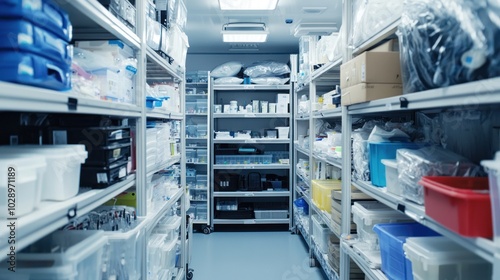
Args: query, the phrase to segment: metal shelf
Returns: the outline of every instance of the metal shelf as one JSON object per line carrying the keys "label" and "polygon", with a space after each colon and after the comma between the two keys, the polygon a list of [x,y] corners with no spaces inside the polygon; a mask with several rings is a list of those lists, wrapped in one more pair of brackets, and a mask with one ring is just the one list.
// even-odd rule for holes
{"label": "metal shelf", "polygon": [[40,112],[65,113],[86,114],[96,114],[117,116],[130,117],[140,117],[141,113],[141,108],[136,105],[112,102],[86,98],[72,93],[65,92],[61,92],[35,87],[5,82],[0,82],[0,111],[17,111]]}
{"label": "metal shelf", "polygon": [[156,226],[159,221],[174,204],[183,196],[184,190],[180,187],[171,198],[167,201],[165,203],[161,208],[161,209],[154,214],[150,215],[149,216],[149,213],[147,218],[150,222],[148,223],[149,227],[147,231],[149,236],[151,232]]}
{"label": "metal shelf", "polygon": [[295,146],[295,149],[299,152],[303,154],[308,156],[310,154],[310,150],[302,148],[303,147]]}
{"label": "metal shelf", "polygon": [[213,220],[214,224],[289,224],[289,219],[215,219]]}
{"label": "metal shelf", "polygon": [[295,191],[301,195],[308,204],[308,205],[310,204],[310,200],[308,196],[308,192],[307,194],[306,191],[301,189],[299,186],[296,186],[295,189]]}
{"label": "metal shelf", "polygon": [[342,107],[338,107],[338,108],[327,109],[318,111],[315,111],[313,114],[313,118],[317,119],[330,118],[340,118],[342,115]]}
{"label": "metal shelf", "polygon": [[492,263],[495,261],[495,254],[499,254],[500,250],[491,240],[482,238],[470,238],[464,237],[442,226],[442,225],[426,215],[424,206],[416,204],[406,200],[399,196],[387,192],[385,188],[379,188],[372,185],[368,182],[352,180],[353,185],[362,191],[393,209],[401,211],[418,222],[449,238],[467,249]]}
{"label": "metal shelf", "polygon": [[351,245],[347,244],[346,241],[342,240],[341,245],[342,250],[343,250],[347,253],[348,253],[351,258],[368,277],[373,280],[388,280],[387,276],[379,269],[374,269],[370,267],[367,263],[360,255],[355,252]]}
{"label": "metal shelf", "polygon": [[296,225],[308,246],[310,247],[311,245],[310,240],[310,236],[308,230],[305,229],[303,224],[302,221],[302,217],[301,217],[298,215],[294,215],[294,217],[298,217],[294,220],[296,221]]}
{"label": "metal shelf", "polygon": [[[85,215],[112,198],[135,185],[135,180],[136,176],[133,173],[124,180],[104,189],[87,189],[81,188],[79,195],[61,202],[49,201],[42,201],[41,205],[33,212],[17,219],[16,222],[16,250],[18,252],[30,244],[58,229],[66,225],[71,219]],[[7,255],[9,246],[7,243],[7,238],[0,240],[0,259]],[[0,229],[0,236],[7,236],[7,228],[4,224],[8,220],[2,220],[2,226]]]}
{"label": "metal shelf", "polygon": [[288,144],[290,143],[290,139],[265,139],[267,138],[258,139],[252,138],[254,139],[236,139],[232,138],[234,139],[215,139],[214,138],[213,143],[240,143],[244,144],[249,143],[273,144]]}
{"label": "metal shelf", "polygon": [[189,116],[208,116],[208,113],[187,113],[184,115]]}
{"label": "metal shelf", "polygon": [[[96,0],[79,1],[71,0],[55,0],[70,15],[70,20],[74,28],[74,40],[86,40],[95,39],[103,37],[102,39],[108,39],[115,37],[131,47],[135,49],[140,49],[140,38],[130,29],[113,15],[100,3]],[[111,36],[104,33],[109,33],[113,35]]]}
{"label": "metal shelf", "polygon": [[187,138],[187,137],[184,139],[189,140],[207,140],[208,138],[207,137],[203,138],[197,137]]}
{"label": "metal shelf", "polygon": [[329,62],[313,72],[312,75],[311,79],[313,80],[317,80],[319,78],[327,76],[327,77],[332,75],[333,74],[338,75],[340,71],[340,66],[342,62],[342,58],[341,58],[334,61]]}
{"label": "metal shelf", "polygon": [[353,53],[353,55],[357,55],[363,52],[376,45],[387,38],[392,35],[396,32],[397,28],[400,24],[401,20],[401,18],[399,18],[394,21],[378,32],[354,48]]}
{"label": "metal shelf", "polygon": [[180,155],[176,155],[176,156],[171,157],[168,161],[154,168],[153,171],[151,171],[147,173],[147,177],[150,177],[155,173],[162,170],[167,168],[176,163],[180,162],[181,157]]}
{"label": "metal shelf", "polygon": [[[184,73],[183,69],[179,66],[177,65],[173,65],[169,64],[167,60],[154,51],[149,47],[147,47],[146,55],[148,60],[153,63],[160,68],[148,66],[147,72],[150,72],[151,68],[154,68],[154,72],[161,71],[165,75],[167,70],[169,72],[167,73],[175,79],[182,80],[183,78]],[[148,73],[147,78],[151,78],[151,75]],[[160,76],[164,77],[160,77],[165,79],[168,78],[163,75]],[[158,77],[158,75],[153,75],[153,76]]]}
{"label": "metal shelf", "polygon": [[213,192],[213,197],[286,197],[290,195],[290,191],[267,191],[263,191],[255,192],[247,191],[215,192]]}
{"label": "metal shelf", "polygon": [[209,163],[205,162],[186,162],[186,164],[195,165],[206,165]]}
{"label": "metal shelf", "polygon": [[251,84],[229,85],[222,85],[214,84],[213,87],[214,90],[222,91],[227,90],[227,91],[244,90],[253,90],[251,91],[258,90],[281,90],[286,91],[290,90],[290,85],[261,85]]}
{"label": "metal shelf", "polygon": [[[349,106],[348,113],[352,115],[359,115],[363,114],[410,110],[417,110],[437,108],[443,108],[450,107],[458,109],[466,109],[474,106],[500,103],[500,78],[494,78],[474,82],[442,88],[429,90],[421,92],[392,97]],[[400,98],[405,98],[408,102],[408,106],[402,109]]]}
{"label": "metal shelf", "polygon": [[148,118],[152,118],[165,119],[179,120],[183,119],[183,117],[182,113],[174,112],[169,111],[160,109],[158,108],[154,108],[156,109],[147,109],[146,114]]}
{"label": "metal shelf", "polygon": [[234,114],[228,113],[214,113],[213,116],[214,119],[219,119],[228,118],[232,119],[237,118],[252,118],[250,119],[259,118],[289,118],[291,114],[287,113],[280,113],[282,114],[274,113],[238,113]]}
{"label": "metal shelf", "polygon": [[340,236],[338,231],[339,230],[334,228],[332,219],[331,218],[328,213],[320,209],[316,206],[314,201],[311,200],[311,204],[310,202],[309,207],[311,209],[318,214],[318,215],[322,220],[328,227],[332,233],[334,233],[340,240]]}
{"label": "metal shelf", "polygon": [[311,186],[309,178],[306,177],[305,174],[304,174],[297,169],[296,168],[296,173],[299,178],[302,179],[303,182],[310,188]]}
{"label": "metal shelf", "polygon": [[229,170],[238,169],[270,169],[268,170],[275,169],[289,169],[291,165],[285,164],[244,164],[236,165],[238,164],[228,165],[219,165],[215,164],[217,165],[213,165],[213,169],[231,169]]}
{"label": "metal shelf", "polygon": [[194,199],[190,199],[190,202],[206,202],[209,200],[206,199],[202,200]]}
{"label": "metal shelf", "polygon": [[204,220],[193,220],[193,224],[207,224],[208,221],[206,219]]}
{"label": "metal shelf", "polygon": [[325,157],[321,156],[317,153],[313,153],[313,158],[317,159],[318,160],[322,161],[339,168],[342,169],[342,159],[338,159],[329,157]]}
{"label": "metal shelf", "polygon": [[306,113],[302,114],[297,114],[295,117],[296,120],[304,120],[302,121],[308,120],[310,119],[310,115],[309,113]]}
{"label": "metal shelf", "polygon": [[304,93],[304,92],[308,94],[309,94],[309,90],[310,84],[308,83],[299,85],[295,88],[295,92],[296,94],[300,93]]}
{"label": "metal shelf", "polygon": [[328,255],[323,253],[319,251],[319,249],[315,243],[314,238],[311,238],[311,247],[314,254],[320,265],[324,271],[326,275],[329,280],[339,280],[339,276],[338,275],[333,269],[328,262]]}

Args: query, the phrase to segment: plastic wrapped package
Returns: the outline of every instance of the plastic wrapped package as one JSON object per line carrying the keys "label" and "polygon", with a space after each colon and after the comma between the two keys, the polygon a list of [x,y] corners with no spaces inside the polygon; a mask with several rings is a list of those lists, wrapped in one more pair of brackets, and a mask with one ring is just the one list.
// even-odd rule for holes
{"label": "plastic wrapped package", "polygon": [[358,129],[352,132],[352,159],[353,171],[352,175],[354,180],[368,181],[370,180],[369,157],[369,150],[368,139],[372,131],[377,124],[381,125],[381,122],[376,121],[367,121],[360,130]]}
{"label": "plastic wrapped package", "polygon": [[251,78],[266,77],[273,77],[286,75],[290,73],[290,69],[288,65],[284,63],[272,61],[264,61],[262,62],[256,62],[251,65],[244,70],[244,75],[245,75]]}
{"label": "plastic wrapped package", "polygon": [[188,39],[186,35],[180,28],[177,24],[173,24],[169,30],[170,37],[169,35],[169,45],[167,50],[168,55],[176,61],[181,67],[185,67],[186,58],[187,54],[187,50],[189,46]]}
{"label": "plastic wrapped package", "polygon": [[306,84],[308,81],[310,74],[311,71],[310,50],[311,41],[314,40],[314,36],[301,36],[299,39],[299,64],[298,83],[301,84]]}
{"label": "plastic wrapped package", "polygon": [[342,38],[346,35],[343,34],[343,30],[342,25],[339,30],[338,36],[336,41],[331,50],[332,51],[327,52],[328,58],[330,61],[334,61],[338,59],[343,57],[343,53],[345,48],[346,48],[343,41],[344,39]]}
{"label": "plastic wrapped package", "polygon": [[410,93],[499,76],[500,72],[500,43],[497,39],[500,34],[499,6],[498,1],[482,1],[459,0],[454,1],[440,0],[436,1],[425,0],[421,1],[406,1],[401,23],[398,31],[401,53],[403,88],[404,93]]}
{"label": "plastic wrapped package", "polygon": [[353,21],[352,44],[356,47],[360,45],[378,32],[398,19],[401,15],[403,11],[403,0],[352,0],[353,14]]}
{"label": "plastic wrapped package", "polygon": [[187,22],[187,9],[183,0],[177,0],[177,1],[173,17],[173,19],[178,26],[179,26],[181,30],[185,30]]}
{"label": "plastic wrapped package", "polygon": [[419,204],[424,204],[424,188],[418,183],[423,176],[450,176],[473,177],[482,175],[481,168],[466,158],[455,153],[437,146],[431,146],[416,150],[406,149],[398,149],[396,157],[398,168],[398,182],[402,189],[402,193],[403,197]]}
{"label": "plastic wrapped package", "polygon": [[236,77],[221,77],[214,80],[215,85],[216,84],[241,84],[243,81],[243,79]]}
{"label": "plastic wrapped package", "polygon": [[241,62],[233,61],[229,61],[231,62],[226,62],[220,65],[219,65],[212,70],[210,74],[213,78],[230,77],[235,76],[240,72],[243,65]]}
{"label": "plastic wrapped package", "polygon": [[333,33],[330,35],[326,36],[322,36],[318,41],[316,47],[316,54],[317,61],[313,62],[315,65],[320,64],[324,64],[334,60],[334,54],[333,52],[336,44],[339,37],[339,33]]}
{"label": "plastic wrapped package", "polygon": [[152,19],[148,17],[146,19],[147,26],[146,24],[146,39],[147,45],[151,48],[156,51],[160,51],[161,35],[162,30],[161,28],[161,24],[153,19]]}
{"label": "plastic wrapped package", "polygon": [[270,77],[260,77],[258,78],[253,78],[252,77],[251,82],[255,84],[274,85],[283,85],[287,83],[290,79],[288,78]]}

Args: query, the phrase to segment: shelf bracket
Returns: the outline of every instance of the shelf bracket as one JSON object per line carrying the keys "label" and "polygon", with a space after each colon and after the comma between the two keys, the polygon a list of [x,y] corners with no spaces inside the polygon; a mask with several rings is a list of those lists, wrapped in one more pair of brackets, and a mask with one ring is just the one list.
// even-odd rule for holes
{"label": "shelf bracket", "polygon": [[77,212],[76,205],[75,207],[68,209],[67,216],[69,220],[70,218],[70,220],[76,217],[77,216]]}
{"label": "shelf bracket", "polygon": [[405,213],[405,205],[401,204],[398,204],[397,206],[397,210],[403,213]]}
{"label": "shelf bracket", "polygon": [[77,110],[78,100],[75,98],[69,97],[68,100],[68,110],[71,111],[75,111]]}
{"label": "shelf bracket", "polygon": [[408,108],[409,101],[404,97],[400,97],[399,99],[400,103],[400,108]]}

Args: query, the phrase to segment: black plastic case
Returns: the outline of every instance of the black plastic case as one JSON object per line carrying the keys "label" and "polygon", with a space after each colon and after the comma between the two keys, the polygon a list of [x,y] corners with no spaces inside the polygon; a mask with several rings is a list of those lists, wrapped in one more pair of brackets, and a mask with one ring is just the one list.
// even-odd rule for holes
{"label": "black plastic case", "polygon": [[127,166],[129,162],[125,160],[113,163],[109,167],[105,166],[101,167],[88,166],[82,165],[81,169],[80,184],[81,187],[101,188],[105,188],[110,186],[126,178],[128,171]]}

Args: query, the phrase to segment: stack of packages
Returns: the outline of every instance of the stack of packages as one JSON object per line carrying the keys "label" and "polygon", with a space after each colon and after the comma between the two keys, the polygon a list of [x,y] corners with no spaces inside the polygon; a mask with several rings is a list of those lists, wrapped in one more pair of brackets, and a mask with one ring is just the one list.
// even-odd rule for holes
{"label": "stack of packages", "polygon": [[[333,190],[331,196],[331,216],[336,235],[341,235],[342,208],[341,204],[342,194],[341,190]],[[353,187],[351,190],[351,205],[359,201],[373,200],[371,197],[358,190]],[[351,215],[351,233],[356,233],[356,225],[352,219],[352,213]]]}
{"label": "stack of packages", "polygon": [[71,78],[72,48],[69,44],[72,38],[72,27],[67,14],[50,0],[43,0],[31,5],[24,3],[27,1],[0,1],[0,8],[1,28],[0,33],[0,64],[1,71],[0,80],[30,85],[57,90],[71,90]]}
{"label": "stack of packages", "polygon": [[[329,240],[328,245],[328,261],[329,263],[337,274],[340,275],[340,254],[341,252],[339,239],[332,235]],[[350,275],[349,279],[357,280],[355,279],[363,280],[365,279],[365,275],[363,271],[359,267],[351,258],[350,261]]]}

